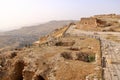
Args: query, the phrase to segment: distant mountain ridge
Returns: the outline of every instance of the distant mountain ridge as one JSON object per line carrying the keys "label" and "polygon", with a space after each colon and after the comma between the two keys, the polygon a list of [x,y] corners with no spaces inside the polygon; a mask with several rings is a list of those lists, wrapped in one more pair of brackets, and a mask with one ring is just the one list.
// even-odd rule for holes
{"label": "distant mountain ridge", "polygon": [[14,46],[15,47],[21,47],[26,45],[27,44],[31,44],[35,41],[39,39],[38,38],[47,34],[53,31],[53,30],[64,26],[67,25],[72,22],[76,22],[73,20],[62,20],[64,21],[60,20],[62,21],[52,21],[42,24],[28,27],[24,27],[20,29],[9,31],[1,33],[0,38],[0,48],[7,47],[8,49],[8,47],[10,48]]}
{"label": "distant mountain ridge", "polygon": [[[69,24],[71,22],[75,22],[72,20],[66,20],[64,21],[52,21],[42,24],[28,27],[23,27],[20,29],[10,31],[6,32],[5,33],[5,34],[12,35],[24,35],[22,34],[27,35],[31,35],[31,33],[37,35],[37,34],[41,34],[42,32],[43,35],[54,30],[54,29],[62,27],[65,25]],[[26,32],[27,32],[27,33],[26,34]]]}

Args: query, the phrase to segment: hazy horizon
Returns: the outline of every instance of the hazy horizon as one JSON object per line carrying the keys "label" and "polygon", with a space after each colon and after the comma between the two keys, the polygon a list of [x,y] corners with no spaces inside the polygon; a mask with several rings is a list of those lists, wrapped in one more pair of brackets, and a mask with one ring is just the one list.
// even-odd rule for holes
{"label": "hazy horizon", "polygon": [[82,1],[84,0],[0,0],[0,31],[6,31],[20,28],[24,26],[36,25],[42,23],[47,22],[53,20],[78,20],[82,17],[93,16],[93,15],[102,14],[109,14],[114,13],[119,14],[120,12],[120,8],[119,3],[120,5],[120,0],[89,0],[91,1],[86,0]]}

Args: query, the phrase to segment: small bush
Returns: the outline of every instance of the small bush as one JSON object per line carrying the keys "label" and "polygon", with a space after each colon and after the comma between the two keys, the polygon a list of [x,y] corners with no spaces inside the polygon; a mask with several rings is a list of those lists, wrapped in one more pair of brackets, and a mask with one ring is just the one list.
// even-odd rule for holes
{"label": "small bush", "polygon": [[88,55],[89,54],[81,53],[82,52],[76,54],[77,58],[77,60],[88,62],[88,57],[87,59]]}
{"label": "small bush", "polygon": [[77,60],[88,62],[92,62],[95,61],[95,55],[94,55],[87,53],[83,53],[81,52],[76,54],[77,58]]}
{"label": "small bush", "polygon": [[64,44],[62,42],[58,42],[54,45],[58,46],[62,46]]}
{"label": "small bush", "polygon": [[95,56],[93,55],[89,55],[88,58],[88,62],[92,62],[95,61]]}
{"label": "small bush", "polygon": [[60,42],[62,41],[58,42],[54,45],[59,46],[72,46],[76,43],[74,41],[70,42],[69,41],[67,42]]}
{"label": "small bush", "polygon": [[17,54],[16,52],[12,52],[10,56],[10,58],[13,58],[18,55]]}
{"label": "small bush", "polygon": [[66,59],[72,60],[73,59],[71,53],[69,52],[65,52],[61,53],[61,56]]}

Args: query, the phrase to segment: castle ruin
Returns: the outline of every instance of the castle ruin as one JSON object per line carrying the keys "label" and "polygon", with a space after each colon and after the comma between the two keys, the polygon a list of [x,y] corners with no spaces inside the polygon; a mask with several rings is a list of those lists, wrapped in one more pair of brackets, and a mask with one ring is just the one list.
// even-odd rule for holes
{"label": "castle ruin", "polygon": [[97,25],[97,19],[95,18],[81,18],[80,23],[82,25],[88,26],[86,25],[96,27]]}

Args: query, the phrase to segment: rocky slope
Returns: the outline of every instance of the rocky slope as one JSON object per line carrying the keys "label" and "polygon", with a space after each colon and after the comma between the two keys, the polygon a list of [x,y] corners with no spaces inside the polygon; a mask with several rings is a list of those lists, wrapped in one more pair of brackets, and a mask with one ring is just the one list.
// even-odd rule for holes
{"label": "rocky slope", "polygon": [[[52,44],[46,43],[39,46],[40,47],[34,46],[30,48],[24,48],[23,50],[17,51],[7,52],[2,55],[1,56],[1,78],[4,80],[45,80],[83,80],[86,78],[93,79],[93,77],[101,78],[101,72],[100,68],[101,62],[100,64],[100,59],[99,57],[96,61],[95,58],[95,56],[100,55],[100,50],[99,41],[95,39],[91,38],[83,37],[77,37],[72,36],[68,37],[63,37],[57,40],[51,41]],[[87,69],[90,68],[89,70]],[[5,62],[4,60],[5,58]],[[90,42],[87,42],[88,41]]]}
{"label": "rocky slope", "polygon": [[1,33],[0,34],[0,48],[4,48],[8,49],[11,48],[15,49],[13,48],[18,48],[23,47],[27,45],[32,45],[30,44],[39,39],[39,37],[40,37],[47,34],[51,32],[55,29],[59,28],[72,22],[75,22],[71,20],[67,20],[65,21],[52,21],[42,24],[34,26],[24,27],[20,29],[16,30],[9,31]]}
{"label": "rocky slope", "polygon": [[[13,51],[7,51],[2,54],[0,54],[0,80],[118,80],[120,79],[119,72],[120,74],[119,65],[119,60],[120,44],[119,46],[120,33],[117,31],[113,31],[107,30],[105,33],[103,29],[107,26],[103,23],[100,24],[96,22],[96,18],[94,16],[94,20],[92,16],[92,19],[83,19],[83,21],[79,21],[78,23],[72,23],[68,25],[58,29],[47,35],[42,37],[37,41],[33,43],[33,46],[29,46],[29,45],[21,49],[11,50]],[[105,19],[107,17],[108,21],[110,19],[115,19],[117,18],[112,16],[116,16],[116,15],[105,15]],[[104,18],[102,14],[101,18],[99,15],[99,19]],[[89,27],[89,32],[88,30],[85,26]],[[117,20],[119,20],[118,16]]]}

